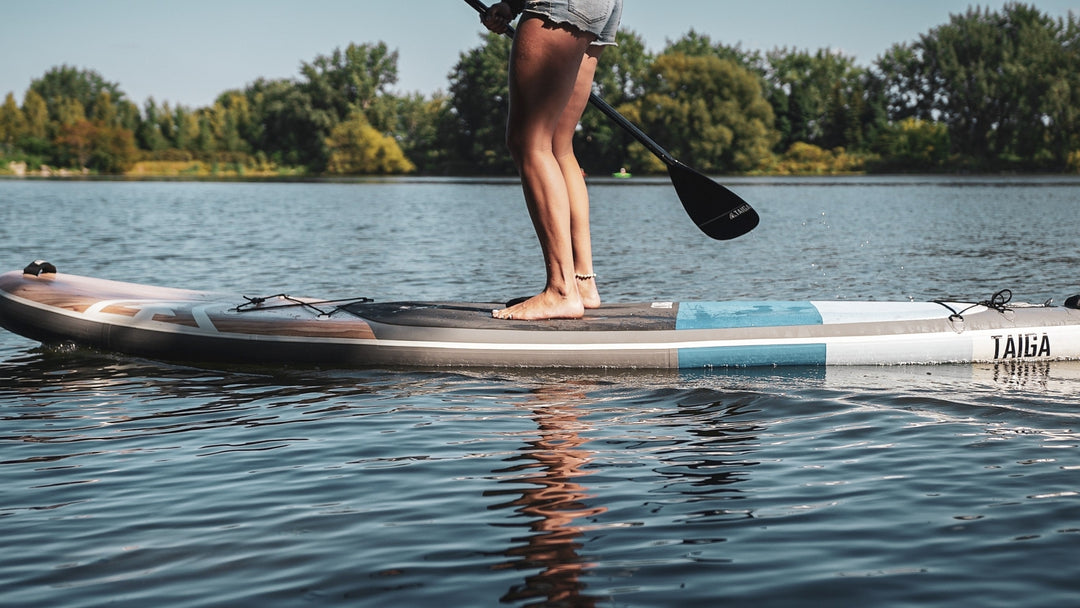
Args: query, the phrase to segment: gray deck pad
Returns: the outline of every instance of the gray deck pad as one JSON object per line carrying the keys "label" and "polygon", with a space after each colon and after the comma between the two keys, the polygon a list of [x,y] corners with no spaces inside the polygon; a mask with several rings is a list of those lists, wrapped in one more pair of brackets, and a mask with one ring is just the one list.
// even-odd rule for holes
{"label": "gray deck pad", "polygon": [[505,306],[495,303],[426,302],[392,302],[388,303],[359,303],[347,305],[341,308],[356,316],[379,323],[406,326],[461,329],[559,331],[650,331],[675,329],[678,303],[657,303],[607,304],[598,309],[587,310],[584,318],[534,321],[521,321],[496,319],[491,316],[491,311]]}

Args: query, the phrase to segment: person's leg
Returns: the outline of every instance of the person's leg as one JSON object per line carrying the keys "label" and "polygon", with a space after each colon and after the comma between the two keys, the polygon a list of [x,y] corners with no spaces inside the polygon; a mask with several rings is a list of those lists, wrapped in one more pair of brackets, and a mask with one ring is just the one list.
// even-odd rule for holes
{"label": "person's leg", "polygon": [[510,308],[493,311],[495,317],[519,319],[576,318],[584,314],[584,306],[576,284],[572,235],[570,195],[562,168],[553,151],[555,136],[563,114],[571,100],[578,81],[578,73],[592,37],[563,27],[553,26],[533,16],[519,23],[511,57],[510,74],[510,110],[507,131],[508,146],[521,174],[525,198],[544,256],[547,278],[545,289],[539,294]]}
{"label": "person's leg", "polygon": [[594,274],[591,247],[591,236],[589,218],[589,198],[585,180],[573,150],[573,138],[582,115],[588,104],[598,59],[604,47],[593,45],[583,55],[572,95],[559,120],[553,142],[553,151],[562,171],[567,186],[570,208],[570,225],[576,283],[585,308],[598,308],[601,302]]}

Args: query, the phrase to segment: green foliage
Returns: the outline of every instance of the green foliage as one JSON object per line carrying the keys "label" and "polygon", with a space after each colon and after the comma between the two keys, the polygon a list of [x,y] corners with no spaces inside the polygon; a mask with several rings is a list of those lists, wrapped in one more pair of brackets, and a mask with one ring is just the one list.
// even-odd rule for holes
{"label": "green foliage", "polygon": [[683,161],[704,171],[721,172],[753,170],[767,159],[778,135],[773,127],[773,111],[762,94],[760,80],[751,72],[733,61],[712,56],[689,56],[675,51],[659,55],[652,65],[645,95],[641,98],[639,114],[645,130],[659,141],[669,142],[669,151]]}
{"label": "green foliage", "polygon": [[75,167],[84,167],[88,164],[90,156],[97,134],[97,128],[91,123],[85,119],[61,126],[55,142],[60,151],[61,157],[68,161],[64,164]]}
{"label": "green foliage", "polygon": [[733,46],[720,43],[714,43],[708,35],[699,34],[692,28],[686,35],[666,46],[664,53],[679,53],[690,56],[714,56],[718,58],[732,61],[749,71],[765,79],[769,67],[759,51],[744,51],[739,44]]}
{"label": "green foliage", "polygon": [[71,124],[61,126],[55,142],[60,152],[61,158],[67,159],[67,165],[76,168],[89,168],[104,173],[122,173],[134,164],[138,154],[133,133],[127,129],[97,121],[81,120]]}
{"label": "green foliage", "polygon": [[287,80],[270,80],[259,79],[245,89],[245,93],[255,114],[261,117],[261,129],[254,147],[265,152],[278,165],[305,165],[318,172],[325,168],[328,155],[325,142],[335,122],[330,111],[318,109],[309,94],[295,82]]}
{"label": "green foliage", "polygon": [[1068,154],[1067,160],[1066,171],[1073,173],[1080,173],[1080,150],[1076,150]]}
{"label": "green foliage", "polygon": [[47,104],[50,120],[63,124],[73,124],[71,109],[76,101],[85,115],[94,115],[98,110],[97,105],[102,102],[101,93],[108,93],[107,103],[113,103],[122,99],[124,95],[116,83],[106,81],[100,74],[92,70],[80,70],[71,66],[63,65],[49,70],[42,77],[31,82],[30,89],[40,96]]}
{"label": "green foliage", "polygon": [[2,106],[0,106],[0,146],[11,147],[21,138],[26,134],[26,120],[22,110],[18,107],[13,93],[8,93]]}
{"label": "green foliage", "polygon": [[390,130],[406,157],[414,163],[419,171],[429,173],[442,173],[449,160],[449,152],[442,143],[453,140],[454,126],[454,118],[451,113],[449,98],[438,92],[429,100],[419,93],[400,97],[390,96],[383,98],[393,105],[387,111],[394,120],[393,126]]}
{"label": "green foliage", "polygon": [[99,129],[98,136],[94,146],[89,166],[103,173],[123,173],[132,167],[138,158],[138,153],[133,132],[121,126],[115,126],[101,125]]}
{"label": "green foliage", "polygon": [[[1008,2],[1001,10],[974,7],[907,43],[895,45],[867,70],[839,52],[779,48],[765,54],[719,43],[692,29],[654,56],[635,31],[620,31],[618,46],[607,48],[600,58],[594,90],[680,159],[706,172],[836,173],[861,170],[894,171],[1003,170],[1080,171],[1080,20],[1074,15],[1054,20],[1027,3]],[[463,52],[448,77],[449,90],[429,96],[396,93],[398,54],[383,43],[351,44],[302,63],[296,79],[256,80],[243,88],[223,92],[209,107],[191,108],[148,98],[140,109],[99,73],[64,65],[51,69],[30,84],[19,107],[12,92],[0,103],[0,155],[4,159],[105,172],[125,171],[137,160],[147,161],[137,170],[197,175],[294,175],[327,172],[361,173],[418,171],[429,174],[512,174],[516,171],[504,144],[510,40],[486,33],[477,47]],[[623,165],[638,174],[664,171],[667,167],[599,112],[585,111],[575,144],[580,162],[588,173],[606,174]]]}
{"label": "green foliage", "polygon": [[49,121],[47,105],[43,98],[37,93],[31,89],[25,95],[22,109],[26,122],[26,136],[31,138],[44,139],[48,136],[49,128]]}
{"label": "green foliage", "polygon": [[249,142],[257,137],[259,132],[259,126],[254,116],[250,102],[242,92],[232,91],[219,96],[213,106],[205,111],[208,116],[216,149],[228,152],[246,152],[250,150]]}
{"label": "green foliage", "polygon": [[860,172],[866,168],[867,156],[858,154],[849,154],[843,147],[829,150],[803,142],[796,142],[780,157],[765,167],[765,171],[771,174],[790,175],[831,175]]}
{"label": "green foliage", "polygon": [[179,104],[174,110],[172,118],[174,125],[173,129],[175,148],[191,152],[197,152],[199,147],[201,123],[198,114]]}
{"label": "green foliage", "polygon": [[105,125],[116,126],[119,122],[119,113],[117,108],[112,102],[112,95],[107,91],[101,91],[98,94],[92,107],[93,111],[90,117],[95,121]]}
{"label": "green foliage", "polygon": [[57,101],[55,113],[55,116],[52,122],[53,126],[69,126],[86,120],[86,114],[84,106],[79,100],[72,98],[62,98]]}
{"label": "green foliage", "polygon": [[315,108],[332,113],[338,122],[347,120],[354,110],[367,112],[380,97],[387,95],[387,88],[397,82],[397,51],[391,52],[384,42],[373,44],[349,44],[343,52],[339,47],[327,56],[320,55],[310,63],[302,63],[301,73],[304,78],[299,87],[312,99]]}
{"label": "green foliage", "polygon": [[415,166],[406,158],[395,140],[380,133],[370,125],[364,114],[357,109],[348,119],[333,128],[327,142],[330,153],[327,172],[337,174],[352,174],[356,175],[408,173],[415,170]]}
{"label": "green foliage", "polygon": [[1067,20],[1053,20],[1032,6],[1020,3],[1007,3],[1001,12],[974,7],[962,15],[952,15],[949,23],[930,30],[911,45],[895,45],[877,64],[890,91],[888,105],[894,121],[909,117],[943,122],[948,128],[953,152],[972,168],[1025,168],[1062,169],[1080,134],[1080,120],[1076,100],[1080,98],[1080,48],[1076,17],[1071,14]]}
{"label": "green foliage", "polygon": [[455,120],[453,139],[447,143],[454,161],[450,168],[453,173],[482,173],[511,174],[516,170],[505,145],[505,124],[509,98],[507,74],[511,43],[506,37],[490,33],[484,36],[484,45],[461,54],[458,62],[450,74],[450,110]]}
{"label": "green foliage", "polygon": [[[600,57],[595,78],[596,91],[610,104],[615,107],[634,102],[644,94],[644,88],[648,78],[649,67],[654,58],[647,50],[644,41],[633,31],[624,31],[619,34],[619,45],[606,48]],[[600,112],[587,110],[583,115],[576,143],[576,153],[582,167],[587,173],[606,174],[618,168],[632,164],[628,150],[633,141],[632,137]]]}
{"label": "green foliage", "polygon": [[169,148],[172,143],[163,131],[161,120],[164,111],[168,111],[168,105],[160,111],[153,97],[149,97],[144,105],[143,118],[136,131],[136,138],[140,148],[150,152],[157,152]]}
{"label": "green foliage", "polygon": [[863,99],[863,71],[856,68],[853,59],[823,48],[812,54],[805,51],[779,49],[768,53],[769,97],[776,111],[778,128],[781,134],[779,146],[785,150],[798,141],[826,147],[846,145],[861,138],[858,103]]}
{"label": "green foliage", "polygon": [[950,138],[947,126],[941,123],[935,123],[912,118],[907,118],[899,122],[889,126],[883,133],[876,144],[876,148],[882,159],[877,166],[880,170],[935,171],[941,170],[949,160]]}
{"label": "green foliage", "polygon": [[635,31],[623,30],[618,34],[618,45],[606,47],[600,56],[594,81],[597,92],[612,105],[617,105],[638,99],[643,95],[645,83],[648,77],[649,67],[654,59],[653,54],[648,51],[644,40]]}

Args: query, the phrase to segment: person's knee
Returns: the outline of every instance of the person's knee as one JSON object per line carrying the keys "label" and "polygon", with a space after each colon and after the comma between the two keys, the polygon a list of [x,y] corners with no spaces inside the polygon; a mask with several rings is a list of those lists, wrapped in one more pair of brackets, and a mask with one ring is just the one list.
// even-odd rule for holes
{"label": "person's knee", "polygon": [[516,159],[520,149],[520,138],[512,127],[508,127],[505,132],[504,143],[511,156]]}
{"label": "person's knee", "polygon": [[522,131],[511,124],[507,126],[505,137],[505,143],[511,157],[519,165],[525,156],[528,145]]}

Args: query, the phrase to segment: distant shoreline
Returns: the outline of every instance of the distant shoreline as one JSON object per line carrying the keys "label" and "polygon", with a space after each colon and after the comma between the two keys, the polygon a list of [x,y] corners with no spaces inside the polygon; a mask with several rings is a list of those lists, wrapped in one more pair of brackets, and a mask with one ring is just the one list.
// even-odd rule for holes
{"label": "distant shoreline", "polygon": [[[98,174],[67,169],[50,171],[46,174],[36,171],[23,174],[0,173],[0,181],[74,181],[97,182],[169,182],[274,183],[471,183],[503,185],[519,183],[519,177],[500,175],[431,175],[419,174],[397,175],[339,175],[304,173],[288,174],[251,174],[221,173],[213,175],[129,173],[125,174]],[[959,179],[1058,178],[1069,184],[1080,181],[1080,173],[1060,172],[1023,172],[1013,171],[991,172],[864,172],[804,173],[765,172],[716,174],[710,176],[717,181],[752,182],[771,179],[814,180],[871,178],[885,178],[910,179],[914,178]],[[666,174],[645,174],[627,178],[617,178],[606,175],[588,176],[588,181],[595,184],[636,185],[665,184],[670,181]]]}

